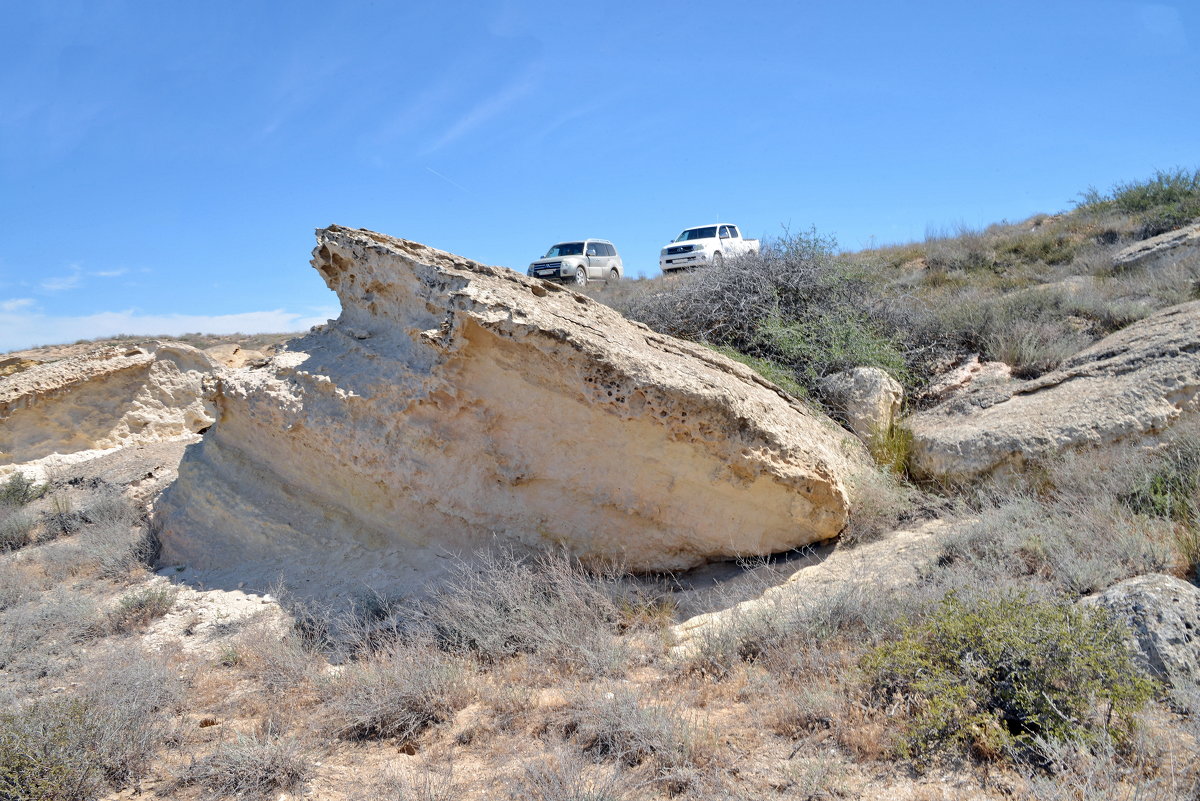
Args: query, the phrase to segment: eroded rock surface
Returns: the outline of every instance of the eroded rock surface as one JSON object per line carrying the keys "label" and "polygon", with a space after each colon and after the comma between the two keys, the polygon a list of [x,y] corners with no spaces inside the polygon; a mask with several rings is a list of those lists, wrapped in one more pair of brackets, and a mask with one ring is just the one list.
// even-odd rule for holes
{"label": "eroded rock surface", "polygon": [[1129,626],[1131,644],[1141,666],[1150,674],[1185,694],[1193,703],[1200,702],[1200,588],[1186,581],[1168,575],[1152,574],[1125,580],[1086,600],[1108,610]]}
{"label": "eroded rock surface", "polygon": [[682,569],[714,557],[777,552],[835,536],[848,521],[847,480],[868,466],[864,448],[831,421],[796,403],[747,368],[699,346],[662,336],[573,291],[402,240],[336,226],[319,231],[312,263],[343,302],[340,319],[291,342],[262,369],[224,374],[215,395],[220,419],[180,465],[180,477],[157,506],[164,561],[204,569],[209,583],[268,580],[284,575],[294,585],[319,593],[340,583],[403,591],[423,582],[450,553],[467,554],[491,544],[567,548],[584,559],[619,561],[633,570]]}
{"label": "eroded rock surface", "polygon": [[216,367],[200,350],[178,343],[149,343],[129,348],[104,347],[83,355],[33,365],[0,380],[0,465],[26,463],[46,457],[160,441],[190,435],[212,424],[214,407],[203,398],[203,381]]}
{"label": "eroded rock surface", "polygon": [[1018,468],[1024,463],[1071,448],[1148,437],[1168,428],[1182,415],[1200,410],[1200,301],[1167,308],[1104,339],[1064,362],[1059,368],[1034,380],[972,387],[943,404],[912,416],[906,422],[913,434],[912,468],[918,476],[949,481],[969,480],[997,470]]}
{"label": "eroded rock surface", "polygon": [[1149,262],[1168,255],[1173,256],[1188,252],[1193,253],[1200,248],[1200,221],[1189,225],[1136,243],[1118,252],[1113,258],[1114,267],[1123,269]]}

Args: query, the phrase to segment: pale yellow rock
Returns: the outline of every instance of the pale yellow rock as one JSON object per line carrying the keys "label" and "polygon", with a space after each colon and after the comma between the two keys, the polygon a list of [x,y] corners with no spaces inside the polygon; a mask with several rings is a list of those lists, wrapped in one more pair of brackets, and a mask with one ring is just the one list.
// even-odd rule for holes
{"label": "pale yellow rock", "polygon": [[200,445],[189,450],[156,512],[165,561],[205,570],[210,587],[222,582],[269,580],[281,575],[311,591],[358,583],[400,591],[420,585],[454,554],[467,554],[496,543],[537,548],[563,546],[584,559],[618,562],[634,570],[682,569],[716,557],[777,552],[836,536],[848,520],[847,480],[870,467],[863,446],[831,421],[794,401],[752,371],[705,348],[657,334],[578,293],[403,240],[337,226],[319,231],[313,264],[343,301],[340,319],[291,342],[262,369],[224,374],[215,393],[219,419]]}
{"label": "pale yellow rock", "polygon": [[106,347],[81,355],[33,366],[0,380],[0,465],[29,462],[53,455],[66,455],[188,436],[212,424],[214,407],[203,399],[203,381],[216,367],[200,350],[184,344],[153,342],[130,348]]}

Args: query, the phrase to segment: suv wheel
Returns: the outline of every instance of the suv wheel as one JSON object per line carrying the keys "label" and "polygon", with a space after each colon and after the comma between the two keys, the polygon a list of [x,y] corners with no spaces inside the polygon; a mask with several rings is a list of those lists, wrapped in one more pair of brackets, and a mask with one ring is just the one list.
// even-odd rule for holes
{"label": "suv wheel", "polygon": [[616,268],[612,268],[609,272],[606,281],[609,286],[614,285],[618,282],[620,277],[619,272]]}
{"label": "suv wheel", "polygon": [[580,287],[585,287],[588,282],[586,267],[582,266],[577,267],[574,279],[574,284]]}
{"label": "suv wheel", "polygon": [[719,251],[714,254],[712,258],[712,262],[713,266],[719,268],[723,266],[724,262],[724,257]]}

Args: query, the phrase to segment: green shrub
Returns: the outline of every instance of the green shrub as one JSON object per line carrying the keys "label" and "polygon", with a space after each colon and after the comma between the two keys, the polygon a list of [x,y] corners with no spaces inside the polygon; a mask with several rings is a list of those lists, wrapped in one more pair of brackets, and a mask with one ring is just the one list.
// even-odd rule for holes
{"label": "green shrub", "polygon": [[899,749],[903,756],[922,763],[941,752],[964,747],[977,756],[1028,759],[1036,739],[1089,741],[1102,732],[1119,741],[1131,732],[1135,714],[1153,695],[1154,685],[1138,671],[1117,625],[1101,610],[1081,608],[1062,600],[1039,600],[1022,592],[968,603],[952,593],[923,622],[906,626],[899,640],[880,646],[863,659],[875,698],[881,705],[898,703],[907,713]]}
{"label": "green shrub", "polygon": [[40,497],[45,493],[46,486],[37,484],[20,472],[14,472],[0,487],[0,505],[15,506],[23,506]]}

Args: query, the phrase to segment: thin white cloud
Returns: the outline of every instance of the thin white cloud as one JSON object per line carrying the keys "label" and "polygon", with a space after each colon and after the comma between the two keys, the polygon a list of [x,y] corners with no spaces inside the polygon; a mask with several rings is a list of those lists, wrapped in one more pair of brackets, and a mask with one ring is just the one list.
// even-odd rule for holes
{"label": "thin white cloud", "polygon": [[195,332],[217,334],[294,332],[303,331],[336,315],[336,308],[314,309],[312,314],[290,312],[282,309],[223,315],[141,314],[134,311],[106,312],[83,316],[52,316],[25,311],[29,304],[23,304],[11,309],[0,304],[0,352],[48,344],[58,344],[121,334],[136,336],[175,336]]}
{"label": "thin white cloud", "polygon": [[423,151],[422,155],[429,156],[475,130],[493,118],[501,114],[535,88],[536,80],[532,70],[528,70],[515,80],[496,93],[476,105],[452,124],[445,132]]}
{"label": "thin white cloud", "polygon": [[0,312],[5,312],[9,313],[14,312],[31,307],[36,303],[32,298],[16,298],[0,302]]}
{"label": "thin white cloud", "polygon": [[72,274],[65,276],[59,276],[47,278],[42,280],[39,285],[43,291],[52,292],[66,291],[78,287],[82,280],[83,276],[82,269],[76,265],[72,265]]}
{"label": "thin white cloud", "polygon": [[116,277],[124,275],[129,272],[127,268],[119,268],[114,270],[98,271],[92,272],[91,275],[98,277]]}

